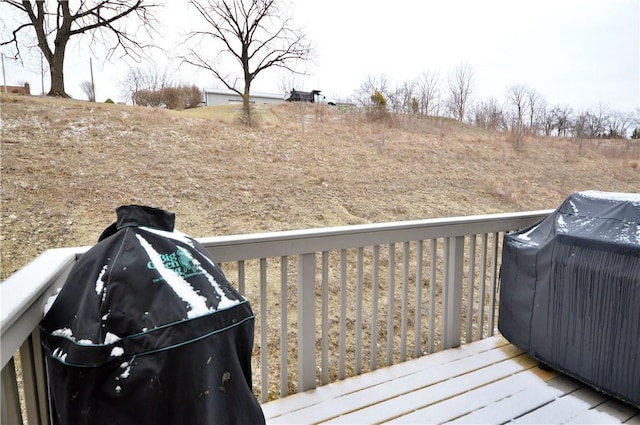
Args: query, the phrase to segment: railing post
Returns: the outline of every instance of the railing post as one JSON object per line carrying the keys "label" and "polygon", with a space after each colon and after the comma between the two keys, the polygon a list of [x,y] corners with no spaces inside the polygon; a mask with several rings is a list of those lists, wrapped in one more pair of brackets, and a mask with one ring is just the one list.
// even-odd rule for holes
{"label": "railing post", "polygon": [[453,348],[459,346],[461,337],[462,293],[463,266],[464,264],[464,236],[451,237],[447,239],[448,251],[447,273],[445,273],[446,279],[443,290],[443,313],[444,317],[443,328],[443,349]]}
{"label": "railing post", "polygon": [[315,303],[315,253],[308,253],[298,255],[298,272],[297,274],[298,298],[298,366],[299,386],[298,391],[306,391],[316,388],[316,372]]}

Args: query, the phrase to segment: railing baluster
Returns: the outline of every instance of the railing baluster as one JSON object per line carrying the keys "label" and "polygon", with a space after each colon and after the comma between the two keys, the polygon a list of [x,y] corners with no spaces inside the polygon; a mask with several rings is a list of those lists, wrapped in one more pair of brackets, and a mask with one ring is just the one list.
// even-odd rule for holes
{"label": "railing baluster", "polygon": [[329,306],[328,292],[329,276],[329,255],[328,251],[323,251],[322,254],[322,328],[322,352],[321,356],[322,376],[322,385],[326,385],[329,381],[328,351],[329,333],[329,312],[328,314]]}
{"label": "railing baluster", "polygon": [[340,320],[339,351],[339,368],[338,379],[345,379],[346,351],[346,326],[347,304],[347,253],[346,249],[342,249],[340,253],[341,257],[341,292],[340,290],[341,298],[340,306],[341,311]]}
{"label": "railing baluster", "polygon": [[267,308],[267,262],[265,258],[261,258],[259,263],[260,275],[260,326],[261,338],[260,361],[262,373],[261,376],[261,398],[263,402],[268,401],[268,369],[268,331]]}
{"label": "railing baluster", "polygon": [[[30,336],[23,344],[20,349],[20,365],[22,373],[22,378],[25,404],[28,422],[31,425],[39,425],[43,423],[41,416],[38,389],[38,385],[36,375],[35,350],[41,350],[39,346],[34,347],[33,340]],[[33,332],[39,332],[37,330]]]}
{"label": "railing baluster", "polygon": [[475,264],[476,260],[475,256],[476,248],[476,234],[470,236],[469,247],[469,258],[468,281],[467,308],[467,322],[466,337],[465,341],[469,344],[473,339],[472,331],[473,327],[473,310],[474,302],[473,304],[475,277]]}
{"label": "railing baluster", "polygon": [[49,397],[45,360],[43,352],[41,348],[41,338],[39,329],[35,329],[32,333],[32,339],[34,349],[34,354],[35,376],[38,388],[37,388],[40,416],[42,424],[49,424],[49,406],[48,395]]}
{"label": "railing baluster", "polygon": [[245,281],[246,277],[245,272],[245,262],[244,260],[240,260],[237,264],[238,264],[238,290],[242,295],[246,295]]}
{"label": "railing baluster", "polygon": [[1,371],[2,389],[1,405],[2,413],[2,424],[22,424],[23,422],[19,398],[14,359],[13,356]]}
{"label": "railing baluster", "polygon": [[316,359],[315,355],[316,351],[315,298],[315,275],[316,271],[315,262],[315,253],[308,253],[298,255],[298,274],[297,272],[298,286],[298,365],[299,386],[298,391],[307,391],[316,387]]}
{"label": "railing baluster", "polygon": [[280,391],[281,397],[288,395],[288,317],[287,313],[288,303],[288,256],[281,256],[281,269],[280,306],[281,322],[280,345],[280,352],[281,356],[280,365]]}
{"label": "railing baluster", "polygon": [[437,239],[431,239],[430,242],[431,247],[430,278],[430,286],[429,315],[429,348],[428,353],[433,353],[435,349],[435,312],[436,306],[435,302],[436,294],[436,284],[437,262]]}
{"label": "railing baluster", "polygon": [[361,374],[362,368],[362,308],[363,280],[363,247],[359,247],[357,253],[357,265],[356,288],[356,320],[355,327],[356,325],[355,336],[355,372],[357,375]]}
{"label": "railing baluster", "polygon": [[489,305],[490,307],[489,324],[489,328],[488,330],[489,336],[494,336],[494,330],[495,307],[497,280],[498,247],[498,232],[493,232],[492,254],[491,269],[491,273],[490,290],[491,288]]}
{"label": "railing baluster", "polygon": [[408,318],[409,298],[409,259],[410,243],[405,241],[403,244],[403,279],[402,283],[401,328],[400,362],[406,361],[407,337]]}
{"label": "railing baluster", "polygon": [[423,241],[420,239],[417,243],[416,262],[416,276],[415,299],[415,317],[414,321],[415,337],[414,357],[416,358],[421,356],[422,350],[421,348],[422,344],[422,286],[423,254]]}
{"label": "railing baluster", "polygon": [[394,331],[395,313],[394,309],[395,303],[395,244],[390,242],[388,250],[389,264],[388,301],[387,337],[387,365],[393,364],[394,336]]}
{"label": "railing baluster", "polygon": [[483,233],[481,240],[481,256],[480,263],[481,269],[480,269],[479,294],[479,298],[478,305],[479,309],[478,318],[478,338],[483,340],[484,336],[484,326],[485,294],[487,259],[487,234]]}
{"label": "railing baluster", "polygon": [[448,308],[448,303],[449,299],[448,294],[448,290],[449,274],[450,270],[449,266],[450,244],[450,238],[444,238],[443,243],[442,262],[443,266],[441,290],[441,304],[442,308],[440,316],[441,324],[441,349],[446,349],[448,340],[447,335],[448,327],[450,326],[447,322],[450,315]]}
{"label": "railing baluster", "polygon": [[370,369],[374,371],[377,367],[377,354],[378,332],[378,308],[379,286],[379,267],[380,245],[374,245],[373,248],[372,285],[372,306],[371,329],[371,350]]}

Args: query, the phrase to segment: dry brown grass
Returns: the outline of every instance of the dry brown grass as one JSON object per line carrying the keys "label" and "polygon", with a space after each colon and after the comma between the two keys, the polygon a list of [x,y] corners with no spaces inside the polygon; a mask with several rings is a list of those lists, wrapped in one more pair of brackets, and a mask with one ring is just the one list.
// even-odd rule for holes
{"label": "dry brown grass", "polygon": [[100,231],[114,219],[114,209],[121,204],[136,203],[159,206],[177,213],[177,227],[196,237],[229,234],[534,209],[552,208],[574,190],[638,191],[640,176],[638,168],[639,147],[623,140],[589,145],[580,156],[570,139],[525,139],[516,150],[503,137],[445,119],[397,119],[390,124],[371,123],[356,113],[307,105],[303,122],[298,105],[259,106],[260,126],[251,130],[237,124],[235,107],[215,107],[178,111],[19,96],[2,96],[2,279],[48,247],[92,245]]}
{"label": "dry brown grass", "polygon": [[[396,117],[384,123],[373,123],[356,112],[315,105],[284,104],[258,107],[259,126],[249,129],[239,125],[235,107],[214,107],[177,111],[44,98],[2,95],[1,275],[4,279],[48,247],[93,245],[102,230],[115,219],[114,208],[131,203],[157,206],[177,213],[177,229],[197,237],[500,212],[555,208],[572,191],[592,189],[607,191],[637,192],[640,187],[640,144],[627,141],[585,141],[579,146],[570,139],[522,137],[516,148],[505,135],[487,132],[448,119]],[[332,287],[329,299],[337,299],[339,291]],[[277,299],[278,283],[269,298]],[[382,312],[390,300],[380,299]],[[270,357],[278,360],[277,352],[269,353]],[[296,322],[294,310],[288,320]]]}

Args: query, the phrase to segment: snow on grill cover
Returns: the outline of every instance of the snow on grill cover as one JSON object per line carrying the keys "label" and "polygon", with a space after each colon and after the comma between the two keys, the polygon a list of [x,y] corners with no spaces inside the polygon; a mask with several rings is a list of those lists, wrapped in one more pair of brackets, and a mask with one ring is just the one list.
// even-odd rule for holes
{"label": "snow on grill cover", "polygon": [[53,424],[121,425],[162,424],[264,424],[263,412],[252,392],[251,358],[253,343],[254,317],[248,301],[232,287],[205,248],[192,238],[174,230],[175,215],[156,208],[130,205],[117,208],[117,221],[103,232],[97,244],[81,257],[70,273],[63,288],[47,305],[41,325],[42,342],[46,355]]}
{"label": "snow on grill cover", "polygon": [[570,375],[604,392],[640,407],[640,194],[613,193],[594,191],[573,193],[549,216],[531,227],[505,235],[500,280],[499,331],[512,343],[547,365]]}

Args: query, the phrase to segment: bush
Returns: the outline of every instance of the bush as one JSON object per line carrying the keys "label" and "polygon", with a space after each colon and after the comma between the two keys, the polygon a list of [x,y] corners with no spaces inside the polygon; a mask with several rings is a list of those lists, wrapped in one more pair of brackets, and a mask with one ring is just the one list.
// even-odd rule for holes
{"label": "bush", "polygon": [[369,119],[373,121],[380,121],[385,119],[387,115],[387,101],[383,94],[379,91],[377,89],[371,97],[370,97],[372,104],[370,111],[368,113]]}
{"label": "bush", "polygon": [[195,84],[190,86],[183,86],[182,89],[184,93],[185,97],[185,107],[186,109],[198,107],[202,101],[202,92]]}
{"label": "bush", "polygon": [[186,109],[198,107],[202,100],[202,95],[200,89],[194,85],[188,86],[185,85],[181,86],[171,86],[165,87],[159,90],[139,90],[133,94],[133,102],[135,105],[156,107],[163,106],[169,109]]}
{"label": "bush", "polygon": [[164,105],[169,109],[183,109],[185,106],[185,95],[183,90],[179,87],[167,87],[162,89],[160,93],[160,97]]}
{"label": "bush", "polygon": [[112,99],[108,98],[107,98],[104,103],[109,104],[113,104],[115,103]]}

